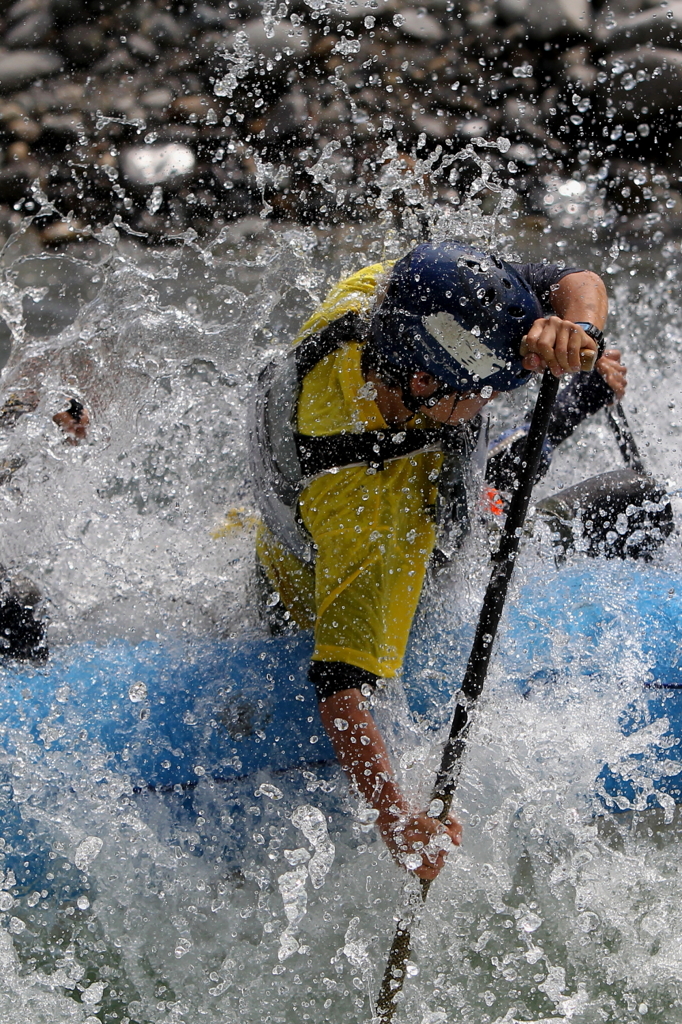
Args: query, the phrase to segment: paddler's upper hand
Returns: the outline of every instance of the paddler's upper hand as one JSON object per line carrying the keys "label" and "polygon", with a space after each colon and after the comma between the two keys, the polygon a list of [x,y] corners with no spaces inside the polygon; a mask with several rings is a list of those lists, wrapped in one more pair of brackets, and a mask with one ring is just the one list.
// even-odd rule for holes
{"label": "paddler's upper hand", "polygon": [[434,880],[443,867],[448,853],[452,845],[459,846],[461,841],[462,828],[459,822],[450,814],[445,824],[424,812],[419,812],[400,816],[388,813],[379,815],[376,823],[386,844],[395,860],[403,867],[414,872],[419,879]]}
{"label": "paddler's upper hand", "polygon": [[592,352],[596,358],[598,347],[596,341],[585,333],[584,329],[573,322],[555,315],[536,319],[524,340],[526,353],[522,359],[522,364],[527,371],[540,372],[547,368],[556,376],[560,376],[564,373],[573,373],[581,371],[581,353]]}
{"label": "paddler's upper hand", "polygon": [[621,354],[619,350],[614,349],[610,349],[605,351],[601,358],[597,361],[596,368],[613,392],[617,401],[621,401],[625,394],[627,383],[627,368],[620,362]]}

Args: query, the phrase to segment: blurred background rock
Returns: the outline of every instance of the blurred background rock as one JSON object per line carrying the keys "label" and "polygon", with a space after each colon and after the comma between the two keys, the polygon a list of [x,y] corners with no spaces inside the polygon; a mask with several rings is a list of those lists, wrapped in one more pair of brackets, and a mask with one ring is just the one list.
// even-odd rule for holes
{"label": "blurred background rock", "polygon": [[424,0],[334,0],[170,2],[163,0],[0,0],[0,236],[49,200],[55,209],[36,222],[41,244],[56,245],[85,236],[113,221],[155,244],[192,229],[205,236],[237,218],[264,215],[311,225],[373,219],[381,210],[418,206],[425,196],[456,205],[467,177],[438,171],[444,157],[476,139],[509,139],[507,152],[487,151],[496,172],[520,197],[519,215],[541,226],[551,218],[569,221],[588,204],[596,232],[626,223],[629,231],[664,237],[682,226],[680,159],[682,155],[682,0],[653,4],[643,0]]}

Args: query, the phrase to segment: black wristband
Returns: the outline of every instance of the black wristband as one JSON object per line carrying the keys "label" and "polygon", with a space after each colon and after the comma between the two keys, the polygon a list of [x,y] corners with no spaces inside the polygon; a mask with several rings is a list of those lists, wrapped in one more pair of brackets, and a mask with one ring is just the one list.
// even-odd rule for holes
{"label": "black wristband", "polygon": [[600,329],[590,322],[573,321],[576,325],[582,327],[586,334],[594,340],[596,341],[598,348],[598,358],[601,358],[604,352],[605,346],[604,334]]}
{"label": "black wristband", "polygon": [[368,685],[372,690],[376,688],[378,677],[368,671],[349,664],[338,662],[327,662],[311,661],[308,673],[308,680],[313,683],[319,701],[324,700],[343,690],[352,689],[362,690],[363,686]]}

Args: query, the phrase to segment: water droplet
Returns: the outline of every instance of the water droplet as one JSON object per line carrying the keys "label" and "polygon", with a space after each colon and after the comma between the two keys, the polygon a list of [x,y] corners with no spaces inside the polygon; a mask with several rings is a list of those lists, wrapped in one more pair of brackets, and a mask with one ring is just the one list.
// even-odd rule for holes
{"label": "water droplet", "polygon": [[75,867],[84,872],[99,854],[103,845],[103,840],[95,836],[90,836],[81,842],[76,851],[74,859]]}
{"label": "water droplet", "polygon": [[101,1000],[104,992],[105,984],[102,982],[93,982],[86,990],[82,992],[81,997],[82,1002],[91,1005],[98,1004]]}
{"label": "water droplet", "polygon": [[174,953],[175,957],[179,959],[186,955],[186,954],[190,949],[192,945],[191,941],[186,938],[181,938],[178,942],[175,948]]}
{"label": "water droplet", "polygon": [[273,784],[267,783],[262,783],[255,792],[255,796],[265,796],[273,800],[279,800],[283,798],[283,794],[281,790]]}
{"label": "water droplet", "polygon": [[136,703],[141,702],[147,699],[147,688],[145,683],[141,681],[137,681],[131,685],[128,691],[128,695],[131,702]]}

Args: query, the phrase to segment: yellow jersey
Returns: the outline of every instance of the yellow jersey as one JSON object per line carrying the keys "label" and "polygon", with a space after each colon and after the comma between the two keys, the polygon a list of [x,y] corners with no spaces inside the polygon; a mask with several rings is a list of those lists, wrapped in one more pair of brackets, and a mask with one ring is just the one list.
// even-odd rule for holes
{"label": "yellow jersey", "polygon": [[[305,487],[299,499],[299,514],[317,550],[314,567],[300,562],[263,527],[258,538],[257,551],[271,583],[295,620],[302,628],[315,627],[314,661],[341,661],[381,677],[391,677],[400,669],[437,533],[433,514],[443,453],[432,451],[415,453],[386,463],[378,473],[363,466],[346,467],[320,474]],[[304,435],[317,436],[388,428],[361,371],[362,344],[350,341],[321,359],[304,378],[298,403],[298,431]],[[365,315],[390,264],[376,264],[348,277],[337,285],[300,331],[297,343],[350,311]],[[417,417],[407,427],[419,427],[424,423]]]}

